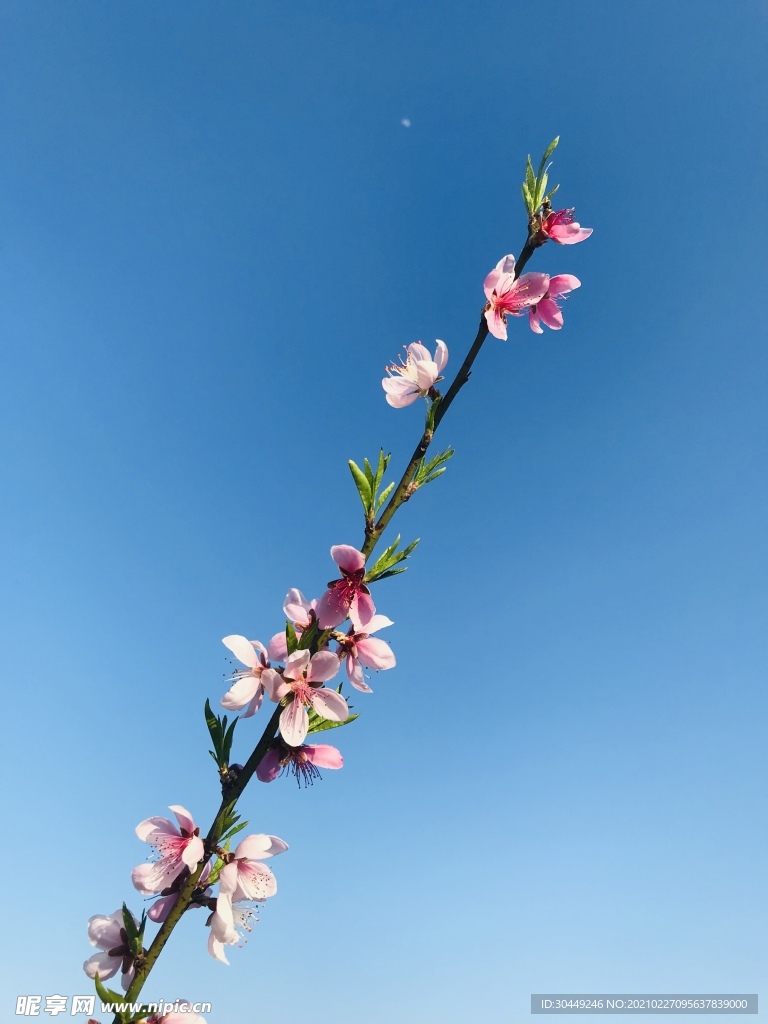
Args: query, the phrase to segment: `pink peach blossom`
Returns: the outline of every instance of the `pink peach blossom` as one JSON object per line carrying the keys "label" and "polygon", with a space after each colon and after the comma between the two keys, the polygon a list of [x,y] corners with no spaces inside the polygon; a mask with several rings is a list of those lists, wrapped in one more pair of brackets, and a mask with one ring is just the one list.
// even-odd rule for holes
{"label": "pink peach blossom", "polygon": [[321,629],[333,628],[343,622],[350,614],[354,615],[365,625],[376,611],[368,587],[364,584],[365,570],[365,558],[362,552],[348,545],[336,545],[331,548],[331,556],[341,570],[341,578],[328,582],[328,589],[321,597],[317,610],[319,625]]}
{"label": "pink peach blossom", "polygon": [[160,817],[151,817],[141,822],[135,829],[139,839],[155,847],[160,855],[156,862],[138,865],[132,872],[133,885],[143,894],[152,895],[160,892],[171,884],[186,867],[192,872],[204,856],[204,845],[190,813],[181,805],[170,805],[179,823],[179,829],[168,819]]}
{"label": "pink peach blossom", "polygon": [[[188,876],[188,870],[186,870],[177,877],[169,888],[174,891],[164,890],[148,911],[146,916],[155,923],[160,923],[164,922],[168,914],[178,899],[178,892],[183,882]],[[205,901],[211,896],[212,890],[206,885],[212,869],[210,861],[204,866],[197,883],[198,898],[190,903],[190,908],[200,908],[206,905]]]}
{"label": "pink peach blossom", "polygon": [[248,667],[244,670],[236,670],[231,677],[234,684],[221,700],[221,705],[225,708],[232,710],[246,709],[241,717],[250,717],[258,711],[263,701],[264,688],[261,681],[262,672],[270,667],[265,646],[260,641],[249,641],[242,635],[230,635],[222,639],[223,644],[230,650],[241,663]]}
{"label": "pink peach blossom", "polygon": [[262,901],[275,894],[278,888],[273,873],[261,861],[283,853],[288,849],[288,845],[278,837],[264,834],[252,834],[243,839],[221,871],[219,878],[221,894],[229,895],[234,902],[242,900],[253,901]]}
{"label": "pink peach blossom", "polygon": [[588,238],[594,231],[590,228],[582,228],[579,223],[574,221],[574,208],[549,212],[542,222],[540,231],[546,237],[559,244],[575,244]]}
{"label": "pink peach blossom", "polygon": [[[92,979],[98,976],[101,981],[107,980],[122,970],[121,981],[123,989],[127,991],[135,972],[133,957],[130,951],[128,936],[125,929],[122,909],[118,909],[111,916],[95,915],[90,918],[88,924],[88,936],[90,943],[103,952],[95,954],[83,963],[83,968],[87,976]],[[139,924],[134,915],[130,914],[138,930]]]}
{"label": "pink peach blossom", "polygon": [[569,292],[579,287],[581,283],[574,275],[557,275],[550,278],[548,290],[542,299],[528,310],[529,320],[531,328],[535,333],[543,333],[541,322],[553,330],[560,330],[563,325],[563,315],[555,298],[559,297],[566,298]]}
{"label": "pink peach blossom", "polygon": [[[291,588],[286,596],[283,608],[286,619],[292,621],[297,637],[300,637],[304,630],[309,627],[316,617],[317,599],[308,602],[300,590]],[[269,642],[267,650],[270,658],[276,661],[285,661],[288,655],[285,630],[273,635]]]}
{"label": "pink peach blossom", "polygon": [[217,897],[215,910],[210,919],[210,931],[208,941],[208,950],[211,956],[229,966],[229,962],[224,952],[224,945],[239,945],[243,939],[242,931],[251,933],[253,926],[250,921],[258,921],[255,910],[249,907],[245,908],[234,904],[230,894],[222,893]]}
{"label": "pink peach blossom", "polygon": [[386,400],[392,407],[401,408],[413,403],[419,396],[426,397],[435,383],[442,379],[440,375],[448,360],[448,349],[443,341],[437,339],[434,359],[426,348],[419,341],[408,345],[406,350],[407,354],[405,363],[401,360],[399,365],[394,363],[387,367],[388,376],[382,380],[382,386],[386,393]]}
{"label": "pink peach blossom", "polygon": [[395,656],[386,642],[371,635],[381,629],[393,624],[391,620],[385,616],[377,614],[372,617],[364,627],[357,621],[353,620],[352,626],[347,635],[342,639],[339,633],[335,635],[339,643],[338,654],[344,654],[345,666],[350,683],[360,691],[369,693],[373,691],[364,680],[363,666],[377,670],[384,670],[394,667],[396,663]]}
{"label": "pink peach blossom", "polygon": [[503,340],[507,340],[506,314],[517,315],[524,309],[539,301],[546,293],[549,280],[548,275],[540,273],[527,273],[516,279],[514,275],[515,259],[511,254],[500,260],[495,269],[488,274],[484,282],[484,291],[488,300],[485,310],[485,316],[489,332],[494,336]]}
{"label": "pink peach blossom", "polygon": [[319,768],[332,769],[339,769],[343,767],[343,758],[338,749],[328,744],[304,745],[294,748],[280,741],[277,746],[271,748],[263,758],[256,769],[256,774],[260,781],[269,783],[288,770],[293,772],[299,785],[304,781],[305,785],[312,784],[314,778],[320,777]]}
{"label": "pink peach blossom", "polygon": [[282,674],[272,669],[265,671],[263,680],[270,698],[277,704],[287,697],[292,698],[280,715],[279,730],[287,744],[294,747],[301,746],[308,732],[309,720],[307,708],[311,707],[320,717],[337,722],[345,721],[349,715],[347,704],[343,697],[332,689],[318,688],[320,684],[333,678],[339,670],[339,661],[335,654],[327,650],[320,651],[310,657],[309,651],[299,649],[288,657]]}

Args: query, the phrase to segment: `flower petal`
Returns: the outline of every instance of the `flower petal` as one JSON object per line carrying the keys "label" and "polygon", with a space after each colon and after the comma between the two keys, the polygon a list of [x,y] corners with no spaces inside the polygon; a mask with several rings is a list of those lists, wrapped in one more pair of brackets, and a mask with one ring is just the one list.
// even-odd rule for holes
{"label": "flower petal", "polygon": [[362,553],[358,550],[349,545],[336,545],[331,548],[331,556],[338,566],[345,571],[352,574],[365,566],[365,559]]}
{"label": "flower petal", "polygon": [[266,834],[251,834],[243,839],[235,851],[235,857],[259,861],[281,854],[289,848],[287,843],[275,836]]}
{"label": "flower petal", "polygon": [[317,767],[329,769],[339,769],[343,767],[343,758],[338,749],[331,745],[325,744],[319,744],[315,745],[306,745],[303,750],[309,761]]}
{"label": "flower petal", "polygon": [[326,650],[317,652],[311,659],[307,676],[307,680],[313,682],[324,682],[330,680],[338,673],[340,666],[338,657],[333,652]]}
{"label": "flower petal", "polygon": [[264,756],[257,767],[256,774],[259,780],[266,783],[270,782],[279,776],[281,771],[280,758],[280,751],[276,748],[272,748]]}
{"label": "flower petal", "polygon": [[395,666],[396,662],[395,656],[387,642],[374,637],[369,637],[357,642],[357,650],[359,659],[364,666],[378,670],[390,669]]}
{"label": "flower petal", "polygon": [[281,714],[279,722],[279,731],[289,746],[300,746],[306,737],[309,725],[308,713],[304,705],[294,699],[286,707]]}
{"label": "flower petal", "polygon": [[[322,688],[312,692],[312,706],[316,713],[327,720],[343,722],[350,716],[347,704],[344,698],[334,690]],[[298,742],[294,742],[286,737],[286,741],[291,745],[296,746],[302,742],[306,736],[306,731]]]}
{"label": "flower petal", "polygon": [[186,845],[181,855],[182,861],[192,872],[205,855],[204,845],[203,840],[198,836],[194,836]]}
{"label": "flower petal", "polygon": [[238,635],[230,635],[222,639],[222,642],[235,656],[241,663],[246,665],[251,668],[256,668],[259,664],[258,656],[253,646],[244,636]]}
{"label": "flower petal", "polygon": [[196,827],[193,819],[190,813],[181,805],[170,805],[169,808],[174,814],[177,819],[180,828],[183,829],[190,835],[194,832]]}

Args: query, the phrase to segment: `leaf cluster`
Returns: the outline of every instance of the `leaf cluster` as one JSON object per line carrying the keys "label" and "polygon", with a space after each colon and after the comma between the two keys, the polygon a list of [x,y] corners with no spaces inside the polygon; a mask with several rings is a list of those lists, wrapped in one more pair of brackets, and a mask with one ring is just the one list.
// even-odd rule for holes
{"label": "leaf cluster", "polygon": [[349,467],[364,509],[367,522],[373,523],[376,515],[387,499],[395,486],[394,482],[389,483],[379,494],[379,489],[381,485],[391,457],[381,449],[375,472],[366,457],[362,470],[353,460],[349,460]]}
{"label": "leaf cluster", "polygon": [[210,701],[206,699],[205,710],[206,722],[214,749],[209,752],[218,766],[220,771],[225,771],[228,767],[235,726],[239,718],[234,718],[229,726],[227,716],[214,715],[210,705]]}
{"label": "leaf cluster", "polygon": [[382,554],[366,573],[365,580],[371,582],[384,579],[405,571],[406,567],[393,568],[399,563],[409,557],[419,542],[420,538],[418,538],[401,550],[397,550],[401,538],[399,533],[394,541]]}
{"label": "leaf cluster", "polygon": [[536,174],[534,174],[530,154],[527,159],[525,180],[522,184],[522,194],[529,217],[533,216],[545,202],[548,202],[558,189],[558,184],[547,193],[549,167],[546,163],[559,143],[558,135],[547,148],[541,160]]}

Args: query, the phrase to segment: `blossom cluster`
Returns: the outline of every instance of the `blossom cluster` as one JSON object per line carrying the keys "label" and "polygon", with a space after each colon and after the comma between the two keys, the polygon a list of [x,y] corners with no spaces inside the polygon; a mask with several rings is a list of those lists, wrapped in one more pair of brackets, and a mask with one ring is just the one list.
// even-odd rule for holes
{"label": "blossom cluster", "polygon": [[[325,686],[344,666],[349,683],[360,692],[372,693],[363,669],[391,669],[397,661],[389,645],[371,634],[394,623],[377,612],[365,579],[365,556],[350,545],[335,545],[330,553],[340,572],[319,599],[307,600],[299,589],[289,590],[282,608],[297,640],[315,623],[336,649],[288,651],[286,632],[275,633],[268,645],[233,633],[222,641],[243,667],[235,671],[221,703],[224,708],[240,711],[245,719],[259,711],[265,696],[283,708],[279,720],[279,736],[272,742],[255,771],[260,781],[271,782],[289,767],[299,780],[311,782],[321,769],[341,769],[344,759],[337,748],[328,744],[304,744],[310,730],[310,711],[320,719],[341,725],[350,717],[348,703],[338,690]],[[154,848],[156,859],[136,866],[131,874],[134,887],[143,895],[156,898],[146,916],[152,922],[162,924],[176,903],[183,883],[205,862],[198,876],[191,906],[210,909],[208,949],[213,957],[228,965],[224,947],[240,944],[244,932],[251,932],[257,905],[277,893],[277,883],[271,870],[262,862],[289,849],[287,843],[272,834],[250,834],[232,851],[218,846],[208,851],[192,816],[183,805],[171,805],[177,824],[164,817],[149,817],[136,826],[137,837]],[[120,972],[123,989],[127,990],[134,976],[138,954],[127,927],[132,920],[134,936],[143,932],[143,924],[124,908],[109,916],[95,915],[88,922],[88,939],[99,951],[83,963],[87,976],[104,981]],[[346,631],[336,629],[348,620]]]}
{"label": "blossom cluster", "polygon": [[[349,683],[357,692],[372,693],[365,670],[387,670],[397,663],[390,646],[374,634],[394,623],[376,610],[369,583],[402,570],[391,568],[408,555],[416,543],[397,553],[397,540],[368,573],[364,552],[346,544],[335,545],[330,552],[339,572],[319,597],[308,600],[298,588],[289,590],[282,607],[287,626],[265,643],[232,633],[222,641],[241,666],[232,675],[220,705],[247,720],[257,714],[266,699],[279,707],[278,735],[267,732],[257,748],[264,751],[254,773],[266,784],[290,770],[299,782],[311,783],[322,769],[341,769],[344,760],[335,745],[305,742],[313,732],[344,724],[354,718],[340,687],[329,686],[343,668]],[[180,805],[170,806],[177,823],[165,817],[148,817],[135,828],[138,838],[153,847],[155,858],[134,868],[131,881],[140,894],[155,900],[139,922],[125,906],[109,916],[95,915],[88,922],[88,940],[99,951],[84,962],[85,973],[99,983],[119,973],[127,991],[146,952],[141,944],[146,920],[162,925],[177,903],[182,889],[194,875],[194,889],[183,908],[207,908],[208,950],[215,959],[228,965],[226,947],[240,944],[256,919],[256,907],[278,891],[275,876],[263,862],[289,849],[282,839],[265,833],[249,834],[231,852],[230,840],[242,828],[229,818],[223,832],[203,840],[190,812]],[[541,335],[544,325],[556,331],[563,327],[561,303],[581,282],[571,274],[517,273],[514,255],[505,255],[483,281],[486,302],[483,313],[489,334],[506,340],[509,316],[527,316],[531,330]],[[421,397],[432,403],[426,428],[434,427],[434,408],[440,397],[436,387],[448,362],[448,346],[439,339],[433,354],[419,341],[407,346],[405,359],[390,365],[382,384],[388,405],[401,409]],[[585,240],[593,232],[574,221],[573,210],[551,211],[547,198],[532,200],[526,256],[548,240],[565,246]],[[367,531],[373,528],[376,512],[395,484],[376,494],[389,458],[382,453],[376,473],[365,460],[365,473],[350,463],[366,513]],[[407,487],[414,489],[441,474],[452,449],[420,468]],[[243,767],[227,763],[233,723],[215,754],[224,786]],[[524,193],[545,192],[546,176],[542,169]],[[176,1024],[176,1014],[147,1018],[147,1024]],[[223,736],[227,718],[209,723],[213,739],[216,724]]]}

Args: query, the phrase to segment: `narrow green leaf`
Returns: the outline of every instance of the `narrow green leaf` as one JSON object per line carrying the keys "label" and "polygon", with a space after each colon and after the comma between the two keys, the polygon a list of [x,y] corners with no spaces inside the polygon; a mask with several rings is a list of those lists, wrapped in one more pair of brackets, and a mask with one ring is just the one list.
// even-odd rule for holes
{"label": "narrow green leaf", "polygon": [[286,641],[287,651],[290,656],[298,647],[298,642],[295,630],[293,624],[288,620],[286,620]]}
{"label": "narrow green leaf", "polygon": [[559,184],[552,189],[550,191],[545,197],[545,200],[549,201],[553,195],[557,192],[560,186]]}
{"label": "narrow green leaf", "polygon": [[554,151],[559,142],[559,136],[556,136],[548,146],[541,160],[537,174],[537,180],[541,180],[541,176],[547,161]]}
{"label": "narrow green leaf", "polygon": [[529,215],[533,213],[535,209],[532,196],[525,182],[522,182],[521,189],[523,198],[526,209]]}
{"label": "narrow green leaf", "polygon": [[117,1004],[121,1005],[125,1003],[125,996],[108,988],[101,982],[100,978],[96,974],[94,981],[97,994],[102,1002]]}
{"label": "narrow green leaf", "polygon": [[378,512],[382,507],[388,498],[395,486],[395,482],[393,481],[382,491],[378,498],[377,503],[376,511]]}
{"label": "narrow green leaf", "polygon": [[216,754],[216,758],[220,757],[221,745],[223,737],[220,723],[218,717],[213,714],[208,698],[205,705],[205,714],[206,722]]}
{"label": "narrow green leaf", "polygon": [[537,185],[536,200],[536,210],[540,206],[543,200],[546,190],[548,179],[548,175],[545,171]]}
{"label": "narrow green leaf", "polygon": [[384,572],[376,578],[377,581],[381,581],[398,574],[406,571],[408,567],[404,565],[403,567],[392,569]]}
{"label": "narrow green leaf", "polygon": [[309,628],[303,631],[301,637],[298,642],[295,649],[304,650],[309,649],[314,642],[319,630],[319,626],[316,619]]}
{"label": "narrow green leaf", "polygon": [[528,190],[533,193],[536,183],[536,178],[534,175],[530,154],[529,154],[527,158],[525,176],[525,184]]}
{"label": "narrow green leaf", "polygon": [[246,827],[250,823],[247,821],[243,821],[238,824],[234,826],[221,838],[220,843],[228,842],[232,837]]}
{"label": "narrow green leaf", "polygon": [[372,468],[368,459],[364,457],[364,467],[365,475],[369,483],[373,486],[374,481],[375,477]]}
{"label": "narrow green leaf", "polygon": [[[222,759],[224,763],[228,764],[229,762],[235,727],[239,717],[235,717],[224,735],[222,746]],[[224,720],[226,723],[226,718]]]}
{"label": "narrow green leaf", "polygon": [[315,716],[315,722],[312,717],[313,713],[310,710],[310,721],[308,734],[312,734],[347,725],[358,718],[359,714],[350,715],[344,722],[335,722]]}
{"label": "narrow green leaf", "polygon": [[[365,460],[366,469],[365,473],[359,468],[353,460],[349,460],[349,467],[351,472],[363,505],[365,512],[369,511],[371,505],[372,495],[372,474],[367,460]],[[368,479],[368,473],[371,473],[371,480]]]}

